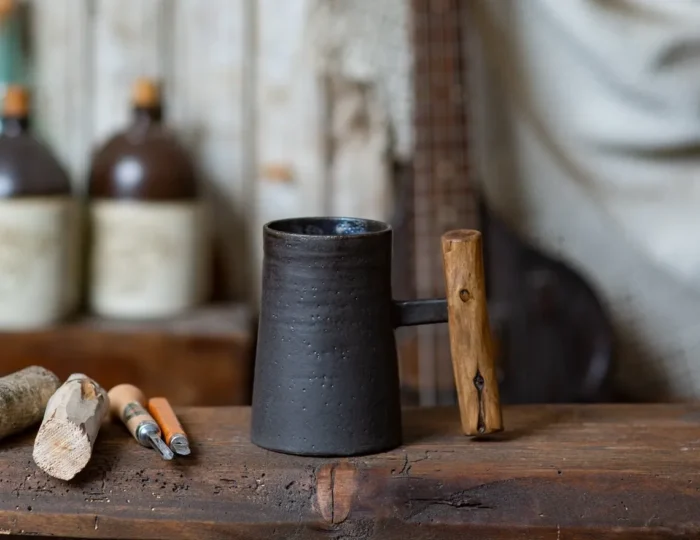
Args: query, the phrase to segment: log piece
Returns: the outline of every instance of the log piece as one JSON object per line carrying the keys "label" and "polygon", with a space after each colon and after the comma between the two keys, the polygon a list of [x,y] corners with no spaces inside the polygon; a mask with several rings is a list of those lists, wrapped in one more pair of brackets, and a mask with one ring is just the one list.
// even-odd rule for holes
{"label": "log piece", "polygon": [[51,476],[63,480],[70,480],[86,466],[92,455],[92,450],[103,420],[109,410],[109,398],[104,389],[93,380],[82,374],[72,374],[49,400],[43,420],[34,444],[33,458],[38,467]]}
{"label": "log piece", "polygon": [[0,379],[0,438],[13,434],[39,422],[41,419],[49,399],[59,386],[60,382],[57,376],[47,369],[37,366],[31,366],[1,378]]}
{"label": "log piece", "polygon": [[452,360],[463,430],[466,435],[480,435],[501,431],[503,426],[494,356],[487,307],[481,233],[474,230],[454,230],[443,235],[442,244],[449,318],[449,330]]}

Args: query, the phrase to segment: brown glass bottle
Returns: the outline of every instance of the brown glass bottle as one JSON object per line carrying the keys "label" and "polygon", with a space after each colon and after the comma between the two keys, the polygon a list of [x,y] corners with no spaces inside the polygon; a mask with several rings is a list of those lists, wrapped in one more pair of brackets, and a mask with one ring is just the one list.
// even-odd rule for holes
{"label": "brown glass bottle", "polygon": [[77,302],[79,258],[78,249],[78,207],[72,195],[70,181],[65,171],[50,151],[30,133],[29,96],[25,88],[11,85],[7,90],[3,104],[0,134],[0,328],[29,328],[42,326],[56,321],[74,309]]}
{"label": "brown glass bottle", "polygon": [[174,136],[162,123],[163,109],[158,86],[151,80],[139,80],[134,87],[132,121],[125,131],[114,136],[96,153],[91,168],[89,187],[92,241],[90,301],[93,311],[105,316],[135,319],[172,316],[190,308],[202,300],[207,290],[207,243],[205,239],[204,209],[199,196],[195,168],[190,157]]}

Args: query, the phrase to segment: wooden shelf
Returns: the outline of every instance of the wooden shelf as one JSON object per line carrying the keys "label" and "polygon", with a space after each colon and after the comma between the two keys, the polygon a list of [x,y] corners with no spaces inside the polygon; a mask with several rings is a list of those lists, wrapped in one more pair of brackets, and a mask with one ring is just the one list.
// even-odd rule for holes
{"label": "wooden shelf", "polygon": [[700,405],[593,405],[585,406],[523,406],[504,409],[506,432],[479,442],[460,434],[456,409],[413,409],[404,412],[405,446],[389,453],[348,459],[305,458],[267,452],[249,443],[249,408],[208,408],[180,409],[180,417],[193,442],[193,455],[166,463],[151,450],[139,446],[120,425],[106,425],[98,438],[89,467],[70,484],[55,480],[38,471],[31,458],[33,433],[0,442],[0,533],[122,539],[296,538],[457,539],[565,538],[570,539],[651,539],[691,537],[700,529]]}
{"label": "wooden shelf", "polygon": [[148,396],[163,395],[180,405],[237,405],[249,403],[253,355],[252,317],[243,305],[216,305],[199,308],[184,316],[167,320],[139,322],[108,320],[87,316],[46,329],[24,332],[0,332],[0,376],[33,364],[44,366],[63,378],[75,372],[82,372],[92,377],[107,389],[119,383],[128,382],[140,386]]}

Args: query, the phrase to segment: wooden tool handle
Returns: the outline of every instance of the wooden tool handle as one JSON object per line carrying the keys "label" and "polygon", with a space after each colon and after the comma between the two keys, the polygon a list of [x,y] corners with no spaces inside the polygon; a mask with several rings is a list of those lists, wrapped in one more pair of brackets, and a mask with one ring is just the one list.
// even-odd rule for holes
{"label": "wooden tool handle", "polygon": [[462,429],[466,435],[479,435],[501,431],[503,427],[493,350],[487,307],[481,233],[473,230],[454,230],[443,235],[442,243],[449,321],[449,329],[452,360],[458,396]]}
{"label": "wooden tool handle", "polygon": [[148,421],[155,423],[154,419],[150,416],[144,407],[146,400],[142,391],[133,385],[127,384],[122,384],[112,388],[108,394],[110,402],[110,409],[113,416],[122,420],[131,434],[138,440],[137,431],[138,426],[142,423]]}
{"label": "wooden tool handle", "polygon": [[166,398],[157,397],[149,399],[148,404],[148,410],[151,415],[156,421],[160,427],[164,439],[166,444],[170,445],[172,437],[177,434],[186,435],[178,419]]}

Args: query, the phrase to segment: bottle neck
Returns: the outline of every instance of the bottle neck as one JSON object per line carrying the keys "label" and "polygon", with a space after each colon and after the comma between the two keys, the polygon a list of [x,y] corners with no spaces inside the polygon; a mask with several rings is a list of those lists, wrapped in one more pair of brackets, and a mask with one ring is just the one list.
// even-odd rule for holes
{"label": "bottle neck", "polygon": [[137,106],[133,108],[133,115],[134,123],[138,125],[148,125],[161,123],[163,115],[162,106],[142,107]]}
{"label": "bottle neck", "polygon": [[29,118],[26,116],[2,116],[0,132],[5,135],[14,136],[27,132],[29,129]]}

